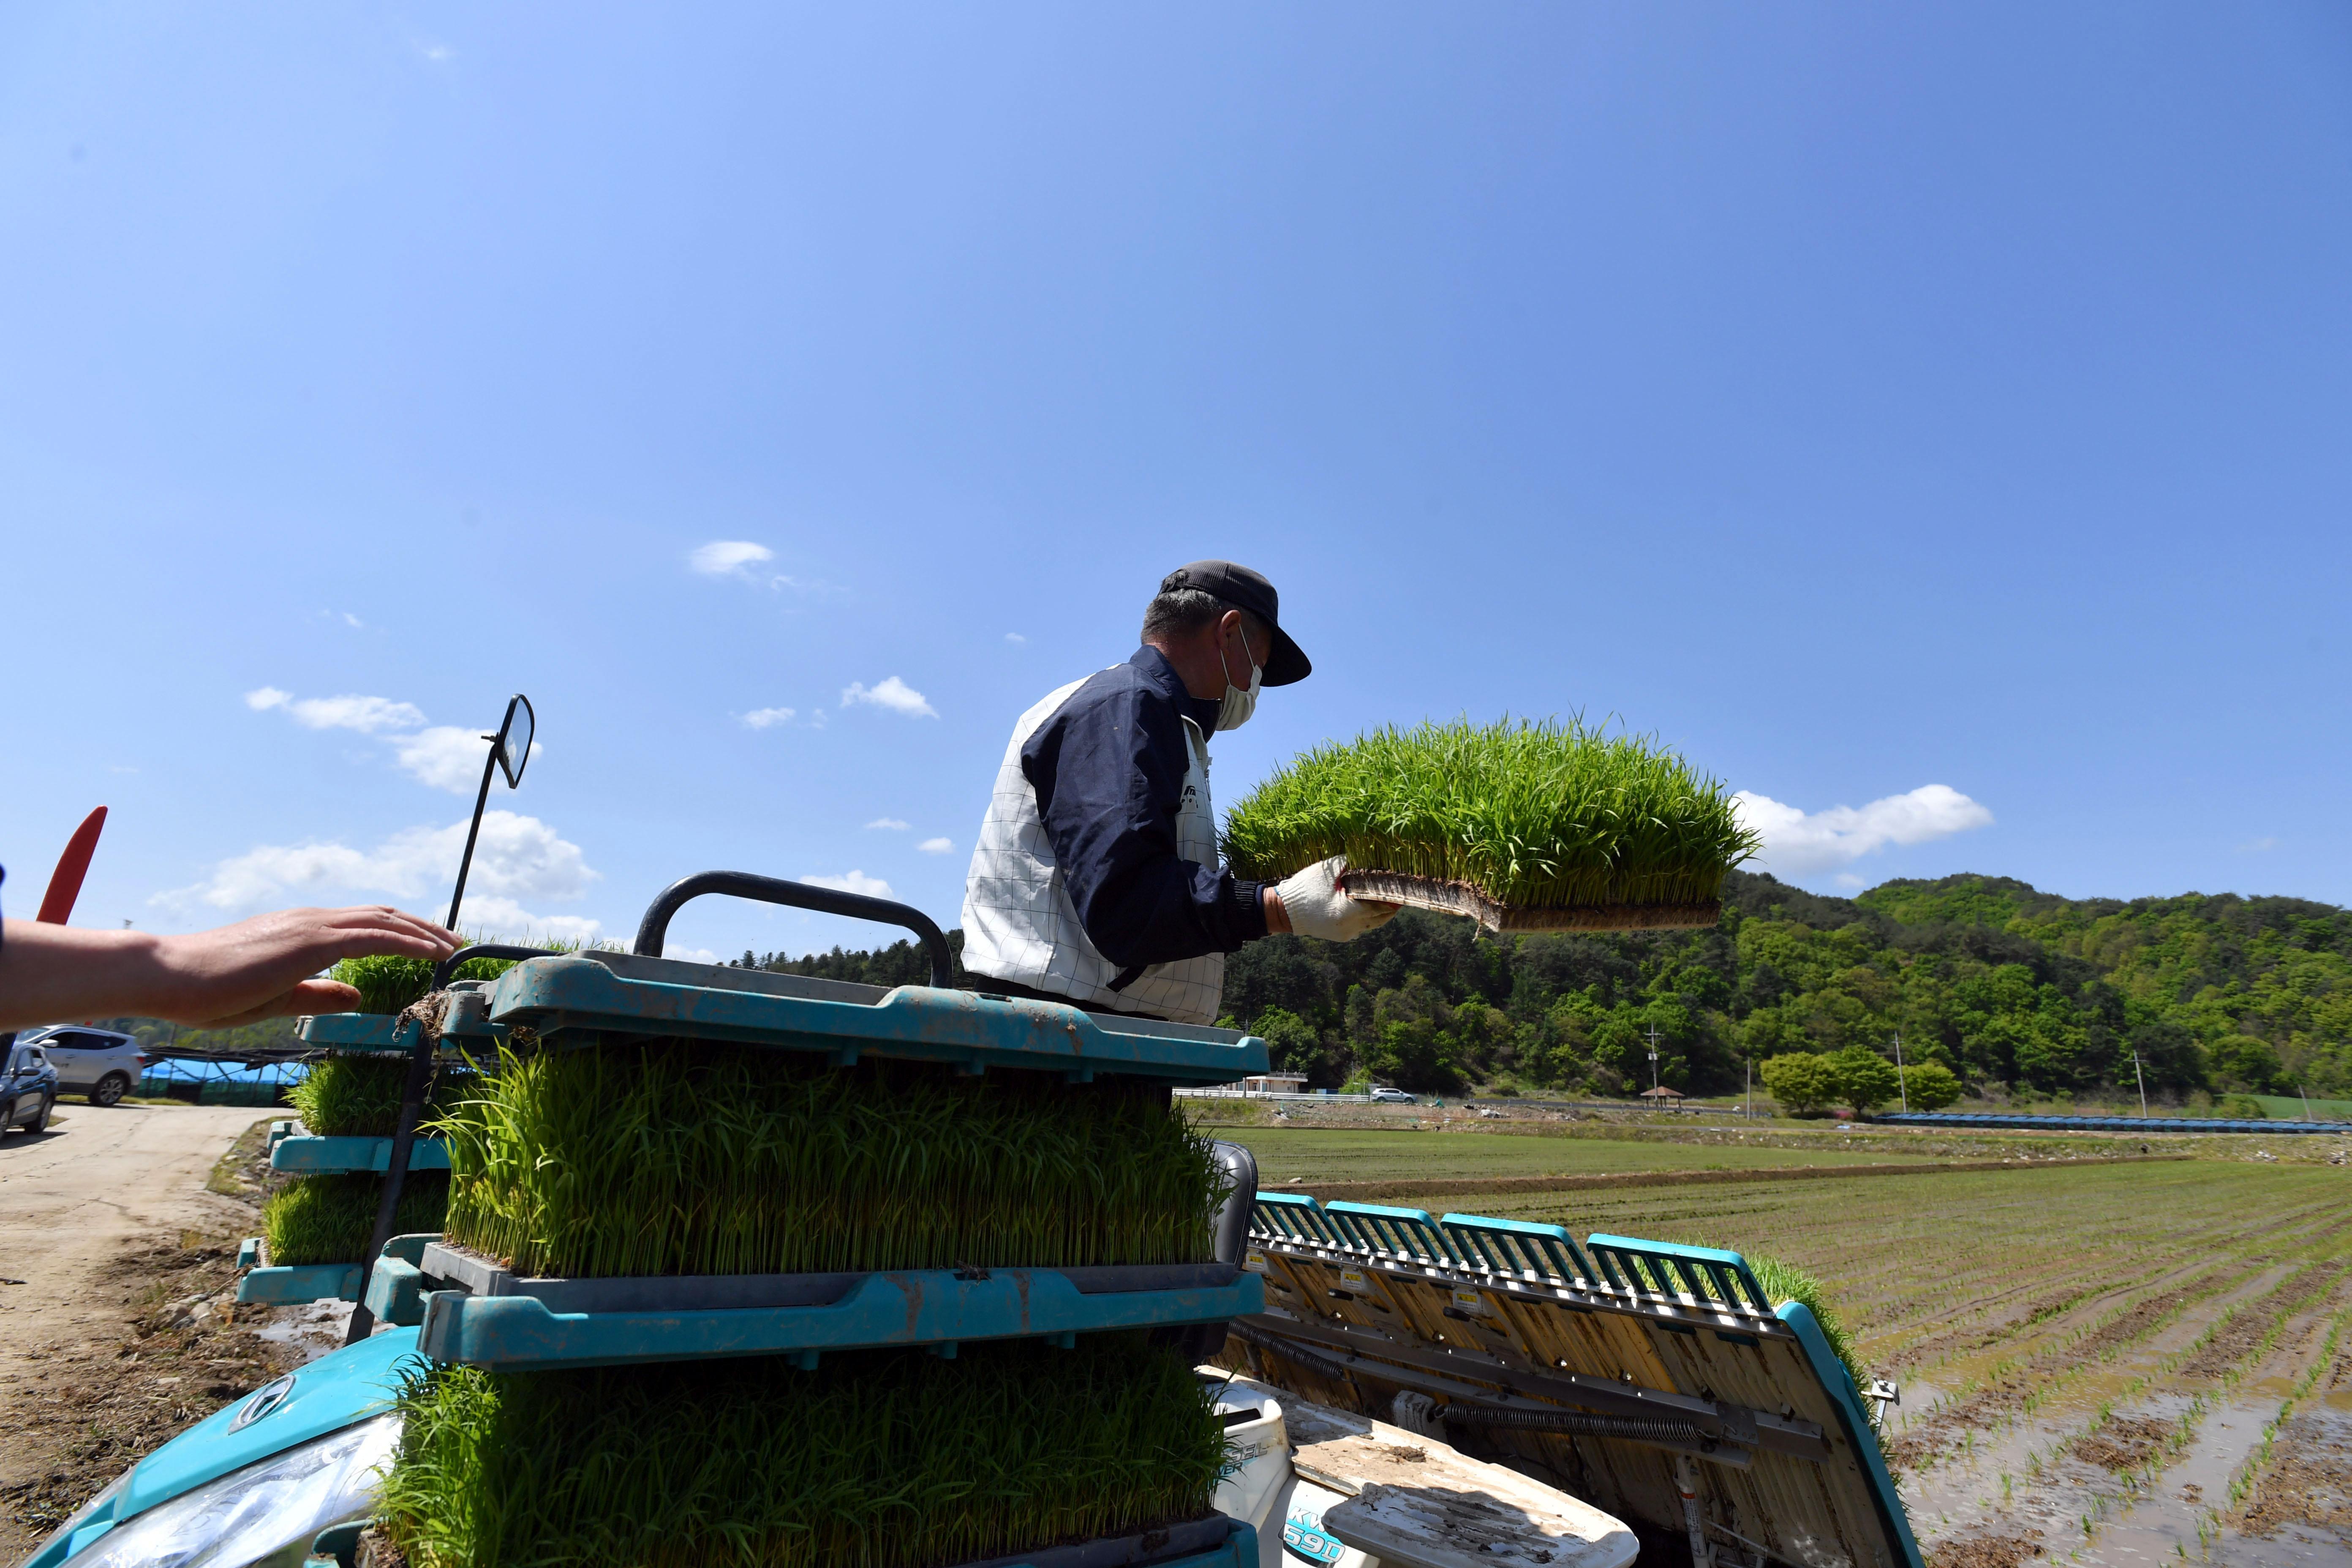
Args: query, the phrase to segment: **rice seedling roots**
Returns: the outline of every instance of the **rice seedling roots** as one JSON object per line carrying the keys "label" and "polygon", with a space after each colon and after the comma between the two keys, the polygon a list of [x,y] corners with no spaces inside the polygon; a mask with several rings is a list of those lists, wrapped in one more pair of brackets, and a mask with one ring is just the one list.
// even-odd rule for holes
{"label": "rice seedling roots", "polygon": [[1376,869],[1351,869],[1339,879],[1342,888],[1355,897],[1472,917],[1488,931],[1497,933],[1571,930],[1611,931],[1705,929],[1714,927],[1720,919],[1720,900],[1685,904],[1609,904],[1577,907],[1548,907],[1508,904],[1496,900],[1472,884]]}
{"label": "rice seedling roots", "polygon": [[399,1404],[406,1422],[378,1521],[412,1568],[520,1568],[524,1565],[595,1564],[597,1568],[784,1568],[849,1563],[866,1568],[929,1568],[1164,1526],[1206,1516],[1224,1458],[1222,1423],[1183,1358],[1137,1333],[1091,1336],[1068,1352],[1025,1341],[969,1347],[954,1361],[908,1351],[835,1355],[808,1373],[772,1358],[671,1366],[500,1374],[457,1367],[410,1373]]}

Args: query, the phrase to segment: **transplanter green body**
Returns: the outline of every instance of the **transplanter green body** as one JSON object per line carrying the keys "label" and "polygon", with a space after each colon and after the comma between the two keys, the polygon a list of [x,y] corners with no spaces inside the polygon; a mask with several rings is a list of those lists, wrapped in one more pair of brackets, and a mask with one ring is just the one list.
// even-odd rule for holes
{"label": "transplanter green body", "polygon": [[1392,728],[1312,750],[1276,772],[1231,812],[1224,834],[1224,854],[1238,875],[1275,880],[1334,855],[1346,855],[1350,868],[1472,884],[1500,903],[1528,908],[1700,904],[1717,899],[1724,874],[1759,847],[1718,782],[1693,771],[1682,759],[1636,737],[1605,737],[1577,721],[1476,725],[1461,721],[1403,731]]}
{"label": "transplanter green body", "polygon": [[1835,1311],[1827,1303],[1825,1289],[1817,1278],[1800,1268],[1771,1258],[1749,1254],[1747,1262],[1776,1308],[1791,1300],[1801,1303],[1811,1312],[1832,1351],[1859,1390],[1867,1386],[1849,1334]]}
{"label": "transplanter green body", "polygon": [[1200,1262],[1212,1258],[1211,1219],[1227,1187],[1210,1144],[1150,1086],[1109,1081],[1069,1086],[1050,1073],[993,1072],[977,1079],[929,1066],[875,1061],[845,1070],[794,1054],[688,1042],[515,1054],[506,1051],[478,1093],[436,1124],[449,1146],[452,1183],[446,1235],[524,1273],[570,1278]]}
{"label": "transplanter green body", "polygon": [[[265,1203],[262,1217],[269,1263],[274,1267],[359,1261],[367,1252],[380,1202],[382,1179],[373,1173],[311,1175],[297,1179]],[[407,1177],[395,1214],[395,1234],[415,1234],[441,1230],[449,1190],[448,1177],[440,1172],[416,1172]]]}
{"label": "transplanter green body", "polygon": [[415,1568],[699,1568],[856,1563],[870,1568],[928,1568],[1171,1523],[1205,1515],[1224,1460],[1222,1425],[1189,1366],[1136,1335],[1100,1335],[1063,1352],[1032,1342],[969,1347],[954,1361],[916,1352],[861,1352],[829,1358],[814,1373],[772,1359],[577,1372],[498,1374],[460,1368],[411,1373],[401,1404],[406,1425],[379,1517]]}

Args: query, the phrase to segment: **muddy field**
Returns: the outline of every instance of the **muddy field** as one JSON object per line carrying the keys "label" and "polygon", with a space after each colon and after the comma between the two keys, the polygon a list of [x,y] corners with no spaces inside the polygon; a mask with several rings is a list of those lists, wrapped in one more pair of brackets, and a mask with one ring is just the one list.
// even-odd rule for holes
{"label": "muddy field", "polygon": [[[2316,1149],[2291,1161],[2240,1145],[2236,1156],[2065,1163],[2022,1144],[2004,1169],[1819,1173],[1797,1182],[1747,1154],[1724,1162],[1756,1179],[1565,1191],[1454,1191],[1429,1205],[1719,1247],[1785,1258],[1822,1278],[1873,1370],[1902,1388],[1884,1436],[1934,1568],[2011,1568],[2036,1562],[2352,1565],[2352,1172]],[[1687,1159],[1644,1161],[1639,1143],[1607,1160],[1585,1145],[1558,1163],[1528,1151],[1454,1147],[1476,1135],[1313,1134],[1247,1135],[1270,1168],[1361,1180],[1383,1142],[1396,1151],[1377,1164],[1435,1180],[1538,1171],[1686,1169]]]}

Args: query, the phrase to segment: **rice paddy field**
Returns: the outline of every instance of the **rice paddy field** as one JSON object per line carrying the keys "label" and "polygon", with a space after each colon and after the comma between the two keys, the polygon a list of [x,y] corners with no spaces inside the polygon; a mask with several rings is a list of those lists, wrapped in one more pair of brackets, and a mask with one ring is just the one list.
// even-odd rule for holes
{"label": "rice paddy field", "polygon": [[1618,1171],[1679,1169],[1675,1160],[1752,1161],[1758,1181],[1556,1192],[1451,1193],[1424,1205],[1767,1254],[1818,1277],[1869,1371],[1902,1388],[1884,1436],[1918,1533],[1936,1568],[2012,1568],[2030,1563],[2352,1565],[2352,1165],[2244,1156],[2079,1164],[2019,1162],[2006,1169],[1776,1179],[1773,1151],[1507,1136],[1239,1130],[1275,1186],[1285,1180],[1512,1177],[1582,1158]]}

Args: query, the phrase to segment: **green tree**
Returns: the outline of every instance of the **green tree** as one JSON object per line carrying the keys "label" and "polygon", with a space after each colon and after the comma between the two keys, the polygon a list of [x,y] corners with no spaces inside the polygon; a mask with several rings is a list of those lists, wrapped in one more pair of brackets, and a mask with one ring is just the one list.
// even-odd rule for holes
{"label": "green tree", "polygon": [[1832,1103],[1838,1092],[1838,1078],[1828,1058],[1799,1051],[1766,1059],[1758,1071],[1768,1091],[1783,1109],[1796,1115],[1815,1114]]}
{"label": "green tree", "polygon": [[1250,1032],[1265,1040],[1271,1063],[1277,1068],[1296,1071],[1307,1071],[1313,1068],[1321,1050],[1321,1040],[1314,1028],[1294,1013],[1277,1006],[1263,1010],[1250,1026]]}
{"label": "green tree", "polygon": [[1906,1066],[1901,1070],[1905,1098],[1912,1111],[1933,1111],[1953,1103],[1961,1096],[1962,1086],[1958,1078],[1940,1064],[1932,1061]]}
{"label": "green tree", "polygon": [[1852,1046],[1829,1058],[1837,1099],[1851,1106],[1858,1115],[1866,1115],[1898,1097],[1899,1082],[1895,1066],[1866,1047]]}

